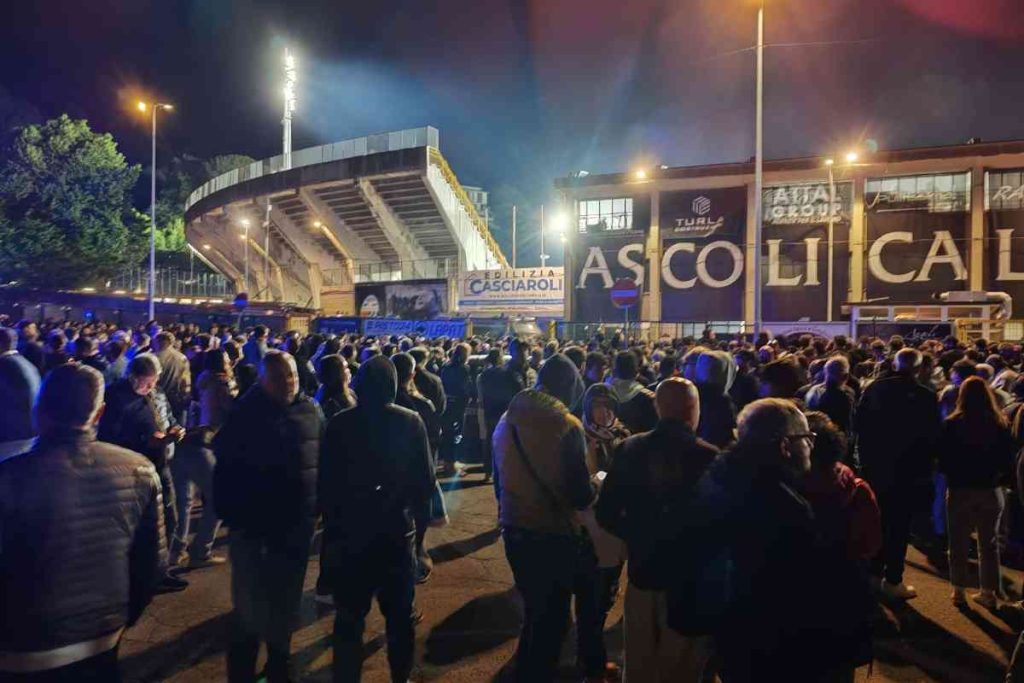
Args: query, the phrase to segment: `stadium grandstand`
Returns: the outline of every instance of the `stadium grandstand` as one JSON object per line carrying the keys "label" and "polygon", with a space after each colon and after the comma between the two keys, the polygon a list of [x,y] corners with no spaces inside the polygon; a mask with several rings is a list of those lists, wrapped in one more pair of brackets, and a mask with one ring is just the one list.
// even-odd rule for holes
{"label": "stadium grandstand", "polygon": [[378,134],[294,151],[289,165],[284,155],[258,161],[213,178],[192,192],[186,204],[186,238],[206,262],[234,282],[237,290],[247,292],[251,300],[289,304],[337,315],[355,314],[355,284],[444,278],[453,281],[460,272],[508,267],[505,258],[473,200],[440,152],[438,129],[426,127]]}

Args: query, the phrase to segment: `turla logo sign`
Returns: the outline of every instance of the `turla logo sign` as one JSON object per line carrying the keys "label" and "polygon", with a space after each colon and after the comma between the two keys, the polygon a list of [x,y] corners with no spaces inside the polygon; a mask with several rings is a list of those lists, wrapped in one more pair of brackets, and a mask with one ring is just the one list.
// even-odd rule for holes
{"label": "turla logo sign", "polygon": [[712,210],[713,206],[711,198],[702,194],[692,199],[690,203],[690,212],[674,216],[671,231],[677,237],[689,237],[705,239],[711,236],[724,225],[725,217],[721,215],[713,215]]}
{"label": "turla logo sign", "polygon": [[745,273],[744,239],[746,218],[747,191],[744,186],[695,191],[663,192],[660,196],[659,211],[663,237],[660,262],[662,319],[666,321],[741,320]]}

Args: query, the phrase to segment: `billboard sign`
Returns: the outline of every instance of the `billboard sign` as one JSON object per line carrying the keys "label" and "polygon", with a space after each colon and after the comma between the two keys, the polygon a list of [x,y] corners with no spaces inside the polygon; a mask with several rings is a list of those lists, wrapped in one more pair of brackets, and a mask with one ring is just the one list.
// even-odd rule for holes
{"label": "billboard sign", "polygon": [[661,288],[661,320],[669,322],[742,319],[745,281],[745,237],[747,197],[746,186],[692,191],[664,192],[660,194],[659,219],[662,238],[662,251],[660,264]]}
{"label": "billboard sign", "polygon": [[573,288],[571,316],[573,320],[592,322],[623,320],[623,312],[615,307],[611,300],[610,292],[617,280],[628,277],[635,281],[640,292],[645,291],[646,264],[644,238],[640,235],[606,233],[599,235],[579,235],[570,242],[573,268],[571,284]]}
{"label": "billboard sign", "polygon": [[360,317],[395,317],[416,320],[427,320],[449,312],[447,280],[442,279],[433,280],[417,280],[388,283],[368,283],[356,285],[356,307]]}
{"label": "billboard sign", "polygon": [[[770,320],[798,320],[827,321],[827,285],[830,266],[833,274],[833,296],[832,319],[840,319],[842,301],[846,299],[849,283],[849,237],[852,208],[853,186],[851,182],[835,182],[835,202],[831,202],[829,182],[818,182],[766,187],[763,193],[764,219],[763,223],[762,284],[764,316]],[[831,265],[828,259],[828,225],[831,218],[833,229],[833,256]]]}
{"label": "billboard sign", "polygon": [[1012,296],[1014,309],[1019,312],[1024,302],[1024,169],[992,171],[986,174],[985,185],[986,208],[985,215],[986,245],[983,272],[984,290],[989,291],[1002,291]]}
{"label": "billboard sign", "polygon": [[550,315],[561,316],[564,311],[564,268],[544,267],[473,271],[466,272],[459,278],[459,310],[466,313]]}
{"label": "billboard sign", "polygon": [[928,300],[937,292],[964,290],[967,286],[968,272],[965,264],[970,216],[970,172],[947,174],[867,179],[865,194],[867,244],[865,284],[868,298],[904,302],[918,302]]}
{"label": "billboard sign", "polygon": [[363,334],[369,336],[412,335],[423,336],[433,338],[440,337],[461,338],[465,337],[466,324],[464,320],[407,320],[380,318],[371,318],[363,321]]}

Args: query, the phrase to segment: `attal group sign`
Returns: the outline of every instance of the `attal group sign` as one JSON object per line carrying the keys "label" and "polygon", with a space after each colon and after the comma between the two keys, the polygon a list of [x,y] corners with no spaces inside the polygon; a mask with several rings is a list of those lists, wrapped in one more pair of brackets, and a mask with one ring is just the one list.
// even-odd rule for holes
{"label": "attal group sign", "polygon": [[564,303],[564,268],[545,267],[474,271],[467,272],[459,279],[459,311],[470,313],[474,312],[500,314],[505,313],[518,313],[536,315],[562,315]]}

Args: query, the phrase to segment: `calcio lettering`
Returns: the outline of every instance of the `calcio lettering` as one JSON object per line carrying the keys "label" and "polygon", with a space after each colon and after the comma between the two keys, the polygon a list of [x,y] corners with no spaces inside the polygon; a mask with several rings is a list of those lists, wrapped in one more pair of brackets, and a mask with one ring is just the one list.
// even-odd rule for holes
{"label": "calcio lettering", "polygon": [[[668,287],[681,290],[691,289],[699,285],[711,288],[725,288],[737,282],[744,272],[745,260],[741,247],[724,239],[704,244],[687,241],[674,242],[665,249],[661,257],[660,270],[663,283]],[[944,266],[951,269],[956,281],[966,281],[968,276],[962,253],[949,230],[936,230],[919,267],[900,270],[885,262],[886,255],[915,242],[911,231],[894,231],[886,233],[871,242],[866,255],[869,272],[876,280],[892,284],[932,281],[934,268]],[[609,267],[608,259],[613,258],[617,268],[626,270],[642,289],[644,281],[643,243],[631,243],[607,254],[598,246],[589,247],[576,282],[576,289],[584,289],[592,277],[598,278],[604,289],[611,289],[616,278]],[[783,240],[769,239],[765,242],[768,259],[765,283],[766,287],[809,287],[822,285],[823,267],[819,259],[822,237],[802,239],[804,256],[803,271],[782,276],[780,255]],[[996,280],[1002,282],[1024,282],[1024,270],[1015,270],[1012,262],[1014,229],[996,229],[998,254]],[[732,261],[729,271],[718,278],[707,270],[707,261],[714,255],[718,260],[724,256]],[[694,272],[681,273],[672,258],[679,253],[695,254]]]}

